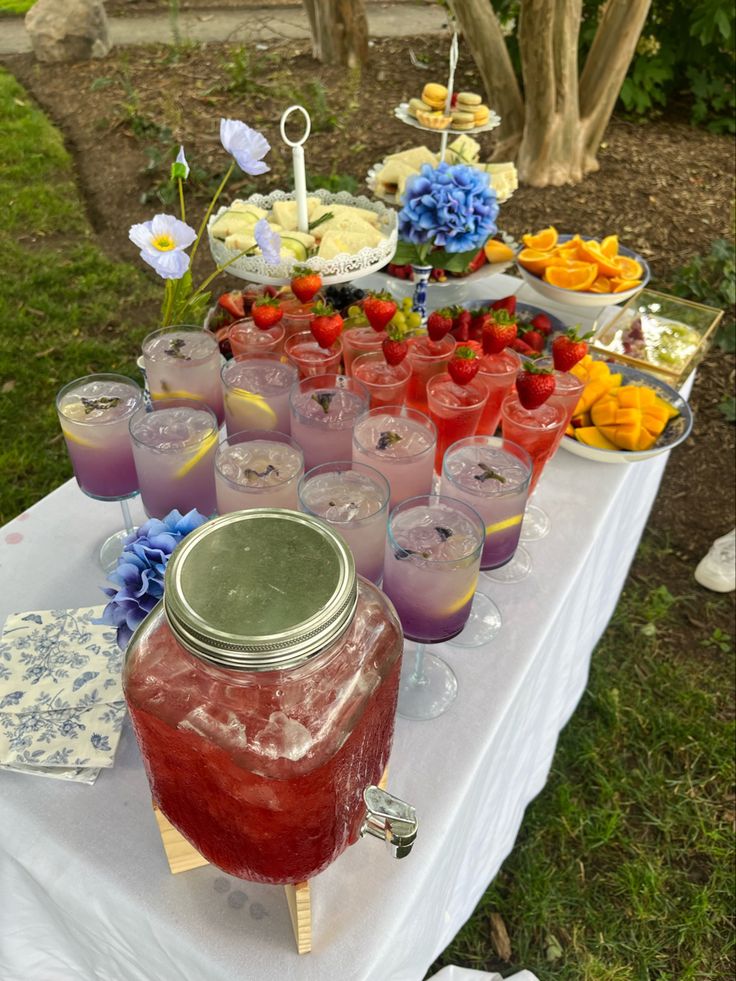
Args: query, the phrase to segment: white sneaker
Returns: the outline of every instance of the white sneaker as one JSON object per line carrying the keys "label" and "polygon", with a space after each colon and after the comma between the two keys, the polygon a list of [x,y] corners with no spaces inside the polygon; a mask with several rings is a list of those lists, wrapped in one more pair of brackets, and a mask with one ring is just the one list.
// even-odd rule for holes
{"label": "white sneaker", "polygon": [[715,540],[708,553],[699,563],[694,574],[696,581],[706,588],[718,592],[730,592],[736,588],[736,528],[726,535]]}

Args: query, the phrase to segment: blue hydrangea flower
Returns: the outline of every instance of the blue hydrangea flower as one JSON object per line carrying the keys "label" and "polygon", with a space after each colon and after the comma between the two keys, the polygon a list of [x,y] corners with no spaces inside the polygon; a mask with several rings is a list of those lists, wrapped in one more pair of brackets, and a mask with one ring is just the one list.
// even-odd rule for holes
{"label": "blue hydrangea flower", "polygon": [[132,225],[129,231],[129,238],[140,250],[140,257],[148,264],[164,279],[181,279],[189,267],[190,257],[184,252],[196,239],[196,232],[191,226],[173,216],[165,214],[157,214],[151,221]]}
{"label": "blue hydrangea flower", "polygon": [[430,245],[454,253],[480,249],[488,238],[496,232],[496,220],[499,210],[495,192],[489,183],[488,174],[466,165],[449,165],[443,162],[433,169],[428,163],[422,166],[419,174],[409,179],[406,186],[403,206],[398,216],[399,238],[418,246]]}
{"label": "blue hydrangea flower", "polygon": [[232,155],[240,168],[243,172],[253,176],[261,175],[271,169],[262,159],[270,150],[270,145],[262,134],[240,121],[222,118],[220,126],[220,140],[225,150]]}
{"label": "blue hydrangea flower", "polygon": [[100,622],[116,627],[118,645],[124,650],[136,628],[159,601],[163,595],[165,569],[170,556],[183,537],[206,521],[206,517],[194,509],[183,516],[178,510],[173,510],[162,520],[152,518],[145,522],[138,530],[127,538],[116,568],[107,578],[115,584],[115,588],[103,587],[103,591],[110,599],[103,612]]}
{"label": "blue hydrangea flower", "polygon": [[256,222],[254,229],[254,236],[257,244],[261,250],[264,258],[269,264],[274,265],[279,264],[280,258],[281,238],[279,234],[271,229],[266,219],[262,218]]}

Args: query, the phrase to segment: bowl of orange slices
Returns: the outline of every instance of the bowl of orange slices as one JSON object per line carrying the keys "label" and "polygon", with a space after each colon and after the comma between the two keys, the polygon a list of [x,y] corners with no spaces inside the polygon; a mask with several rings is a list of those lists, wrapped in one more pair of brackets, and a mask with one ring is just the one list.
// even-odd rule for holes
{"label": "bowl of orange slices", "polygon": [[522,279],[546,299],[568,306],[590,306],[601,307],[610,303],[619,304],[636,295],[647,283],[650,277],[649,266],[643,258],[631,250],[620,245],[617,235],[609,235],[600,240],[586,237],[579,234],[561,234],[552,226],[535,233],[522,236],[522,247],[515,256]]}

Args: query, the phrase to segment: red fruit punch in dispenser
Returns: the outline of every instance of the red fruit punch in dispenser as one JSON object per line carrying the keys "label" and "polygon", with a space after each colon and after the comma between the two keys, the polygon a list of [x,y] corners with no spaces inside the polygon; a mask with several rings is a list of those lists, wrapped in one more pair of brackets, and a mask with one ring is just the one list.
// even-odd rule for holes
{"label": "red fruit punch in dispenser", "polygon": [[357,574],[347,543],[329,526],[295,511],[263,508],[220,516],[191,533],[173,555],[166,570],[164,598],[135,633],[128,648],[124,672],[125,693],[155,802],[166,817],[210,863],[235,876],[268,883],[298,882],[315,876],[364,832],[393,842],[398,858],[410,851],[417,830],[414,809],[376,787],[386,766],[392,742],[403,639],[400,624],[382,592]]}

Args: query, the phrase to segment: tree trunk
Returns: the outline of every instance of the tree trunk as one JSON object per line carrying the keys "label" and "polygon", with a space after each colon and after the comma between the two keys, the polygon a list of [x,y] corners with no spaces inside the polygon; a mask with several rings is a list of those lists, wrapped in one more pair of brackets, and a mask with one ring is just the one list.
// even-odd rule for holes
{"label": "tree trunk", "polygon": [[583,144],[579,113],[577,52],[582,0],[524,0],[521,5],[518,33],[525,92],[525,124],[517,161],[520,180],[534,187],[579,182],[583,176]]}
{"label": "tree trunk", "polygon": [[502,117],[501,125],[495,133],[499,139],[494,159],[514,159],[521,139],[524,123],[524,103],[500,26],[489,0],[451,0],[451,6],[463,35],[463,41],[468,45],[483,82],[490,106]]}
{"label": "tree trunk", "polygon": [[583,164],[585,172],[599,169],[596,157],[599,145],[617,100],[649,11],[651,0],[608,0],[602,13],[593,43],[587,57],[580,83],[581,91],[580,113],[582,118],[584,160]]}
{"label": "tree trunk", "polygon": [[304,0],[304,4],[310,24],[312,36],[314,57],[321,62],[351,67],[364,64],[367,58],[368,48],[368,27],[363,0]]}

